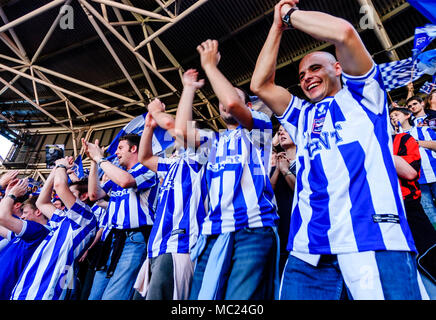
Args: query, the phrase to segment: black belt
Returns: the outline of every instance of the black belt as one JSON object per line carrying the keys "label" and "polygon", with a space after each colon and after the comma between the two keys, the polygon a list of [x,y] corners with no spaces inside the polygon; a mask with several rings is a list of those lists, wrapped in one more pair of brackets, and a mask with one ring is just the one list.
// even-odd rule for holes
{"label": "black belt", "polygon": [[[113,274],[123,251],[126,238],[131,233],[138,232],[142,232],[145,242],[147,242],[152,226],[142,226],[137,228],[123,229],[112,229],[105,240],[102,247],[94,270],[99,271],[106,270],[107,274],[106,278],[110,278]],[[111,264],[107,267],[107,262],[111,255]],[[112,245],[112,240],[114,237],[113,246]]]}

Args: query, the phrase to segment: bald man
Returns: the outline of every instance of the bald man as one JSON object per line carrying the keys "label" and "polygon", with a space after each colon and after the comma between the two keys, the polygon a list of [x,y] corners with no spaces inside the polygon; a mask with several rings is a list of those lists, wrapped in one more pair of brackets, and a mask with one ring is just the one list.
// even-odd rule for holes
{"label": "bald man", "polygon": [[[320,12],[297,10],[298,0],[282,0],[275,6],[274,21],[258,59],[251,83],[251,89],[274,112],[297,146],[297,169],[295,193],[287,249],[290,253],[282,276],[280,299],[417,299],[428,298],[418,274],[415,259],[416,249],[406,218],[392,154],[392,143],[389,131],[389,117],[386,96],[380,72],[352,25],[345,20]],[[308,100],[301,100],[274,82],[277,57],[283,31],[292,28],[305,33],[319,40],[332,43],[335,47],[337,60],[332,54],[325,52],[314,52],[304,56],[299,65],[299,83]]]}

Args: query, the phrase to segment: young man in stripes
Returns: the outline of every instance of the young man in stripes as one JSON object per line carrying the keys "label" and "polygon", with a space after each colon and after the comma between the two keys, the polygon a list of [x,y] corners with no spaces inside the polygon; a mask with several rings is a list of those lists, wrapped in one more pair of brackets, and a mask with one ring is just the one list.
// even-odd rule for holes
{"label": "young man in stripes", "polygon": [[[251,88],[274,112],[297,146],[297,178],[288,245],[290,253],[282,278],[280,299],[342,299],[349,295],[354,299],[421,299],[420,282],[414,257],[416,250],[407,221],[392,153],[392,139],[389,133],[390,126],[386,94],[380,72],[367,51],[355,29],[347,21],[321,12],[297,10],[298,0],[282,0],[275,6],[273,23],[258,59],[251,83]],[[331,53],[317,52],[308,54],[299,62],[299,83],[308,100],[299,99],[274,82],[277,58],[282,34],[287,27],[295,28],[319,40],[332,43],[335,47],[338,62]]]}
{"label": "young man in stripes", "polygon": [[421,97],[417,96],[411,96],[411,97],[407,99],[406,104],[407,108],[411,111],[414,117],[413,121],[415,126],[422,126],[427,115],[425,112],[425,103]]}
{"label": "young man in stripes", "polygon": [[[422,275],[423,282],[431,299],[434,299],[436,284],[436,231],[425,213],[421,204],[421,192],[418,181],[421,169],[421,157],[417,141],[409,133],[398,133],[393,136],[393,152],[395,165],[399,179],[405,207],[407,218],[415,243],[418,252],[417,259],[418,268]],[[399,123],[412,122],[410,118],[411,112],[404,108],[394,108],[390,110],[391,123],[394,127]]]}
{"label": "young man in stripes", "polygon": [[407,109],[396,108],[391,110],[390,115],[392,120],[396,125],[399,121],[403,132],[408,133],[418,141],[420,156],[421,154],[421,168],[418,182],[421,190],[421,203],[428,217],[435,228],[436,228],[436,208],[432,198],[436,198],[436,133],[430,128],[426,126],[419,126],[413,125],[413,120],[411,120],[412,112]]}
{"label": "young man in stripes", "polygon": [[[220,115],[229,129],[207,135],[205,143],[209,146],[208,161],[204,175],[208,197],[208,211],[201,228],[201,233],[191,254],[192,258],[196,258],[196,265],[189,299],[221,299],[232,300],[273,299],[278,287],[278,256],[277,217],[274,194],[268,177],[272,144],[272,125],[270,119],[266,114],[252,110],[247,95],[241,90],[234,87],[225,77],[217,67],[220,57],[217,40],[207,40],[197,47],[201,60],[201,65],[219,100]],[[179,126],[175,125],[180,135],[186,139],[187,143],[193,145],[190,136],[195,137],[197,141],[201,141],[201,134],[189,133],[188,127],[192,118],[192,104],[184,112],[178,113]]]}
{"label": "young man in stripes", "polygon": [[[104,149],[98,145],[98,139],[94,144],[82,140],[86,153],[91,159],[91,168],[89,178],[89,190],[91,199],[95,200],[103,198],[107,195],[110,197],[106,215],[107,221],[106,231],[103,231],[102,241],[105,241],[98,263],[99,271],[96,272],[88,300],[130,300],[135,292],[133,286],[139,270],[146,257],[146,244],[154,220],[158,186],[156,174],[138,162],[138,149],[140,137],[134,134],[126,134],[120,138],[116,153],[121,168],[104,159]],[[98,166],[102,169],[109,179],[101,187],[97,175]]]}
{"label": "young man in stripes", "polygon": [[[202,178],[207,157],[200,151],[196,152],[195,147],[183,145],[183,140],[176,142],[177,155],[173,157],[158,157],[153,155],[152,148],[152,139],[154,129],[157,125],[175,135],[174,131],[176,121],[165,112],[165,105],[156,99],[149,104],[147,117],[140,145],[139,158],[141,163],[157,173],[159,177],[163,179],[156,211],[156,218],[151,232],[148,244],[148,257],[138,278],[139,290],[146,300],[183,300],[188,298],[194,267],[190,257],[191,248],[195,245],[199,231],[199,227],[205,215],[205,192],[202,188]],[[197,89],[201,88],[203,81],[197,81],[197,73],[193,70],[189,70],[183,74],[183,82],[184,88],[178,106],[177,115],[187,107],[192,106],[194,96]]]}
{"label": "young man in stripes", "polygon": [[47,223],[47,219],[35,205],[35,200],[25,200],[22,206],[23,213],[21,220],[14,217],[12,211],[16,198],[24,196],[27,192],[27,180],[13,180],[6,189],[6,196],[0,203],[0,235],[9,240],[8,244],[0,254],[0,300],[9,300],[13,289],[29,259],[42,241],[44,240],[50,231]]}
{"label": "young man in stripes", "polygon": [[[21,275],[12,293],[12,300],[60,300],[65,299],[70,291],[67,289],[74,289],[74,273],[76,261],[88,243],[95,236],[96,220],[88,204],[87,181],[77,181],[68,186],[68,179],[66,171],[74,164],[72,156],[56,160],[56,165],[52,170],[43,187],[36,203],[39,210],[49,219],[49,223],[52,230],[35,251]],[[67,210],[60,210],[55,208],[51,201],[51,195],[53,187],[66,206]]]}

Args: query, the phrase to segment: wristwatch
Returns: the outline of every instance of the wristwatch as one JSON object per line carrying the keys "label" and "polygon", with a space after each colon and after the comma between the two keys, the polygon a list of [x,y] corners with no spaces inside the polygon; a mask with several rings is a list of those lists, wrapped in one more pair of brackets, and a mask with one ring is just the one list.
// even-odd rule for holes
{"label": "wristwatch", "polygon": [[100,158],[97,162],[97,165],[100,166],[102,162],[107,162],[108,160],[104,158]]}
{"label": "wristwatch", "polygon": [[6,195],[15,201],[17,198],[14,194],[10,193],[8,195]]}
{"label": "wristwatch", "polygon": [[285,176],[292,175],[293,174],[289,169],[285,174]]}
{"label": "wristwatch", "polygon": [[290,29],[294,29],[291,22],[291,17],[292,13],[299,9],[297,8],[299,7],[294,6],[282,17],[282,21],[286,26],[286,27]]}
{"label": "wristwatch", "polygon": [[59,164],[57,166],[56,164],[56,169],[59,168],[63,168],[67,170],[67,167],[65,165]]}

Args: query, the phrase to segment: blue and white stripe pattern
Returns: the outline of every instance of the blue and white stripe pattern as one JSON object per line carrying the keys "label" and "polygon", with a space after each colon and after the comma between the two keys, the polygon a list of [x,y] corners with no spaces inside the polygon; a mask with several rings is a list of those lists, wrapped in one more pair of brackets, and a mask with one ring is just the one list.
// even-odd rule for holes
{"label": "blue and white stripe pattern", "polygon": [[89,206],[77,199],[75,203],[68,211],[57,210],[53,216],[49,224],[53,229],[37,248],[20,277],[12,293],[11,300],[61,300],[67,289],[73,289],[74,277],[74,268],[75,261],[81,254],[95,234],[96,226],[96,220]]}
{"label": "blue and white stripe pattern", "polygon": [[159,158],[158,169],[158,175],[164,177],[163,181],[159,194],[159,200],[156,212],[156,218],[149,238],[148,247],[148,254],[150,258],[158,256],[165,253],[189,253],[196,242],[199,232],[199,228],[206,214],[205,205],[207,192],[205,189],[205,185],[202,181],[205,165],[207,158],[203,152],[193,150],[187,151],[180,149],[178,156],[169,158]]}
{"label": "blue and white stripe pattern", "polygon": [[268,175],[270,168],[270,161],[272,146],[272,124],[267,115],[250,109],[253,119],[253,129],[249,131],[241,126],[233,130],[228,130],[218,133],[209,142],[211,147],[205,174],[209,199],[209,210],[201,229],[201,234],[218,234],[235,231],[245,227],[253,228],[276,225],[278,217],[276,212],[275,199]]}
{"label": "blue and white stripe pattern", "polygon": [[426,115],[419,117],[415,117],[413,118],[413,122],[415,126],[421,125],[425,122],[424,121],[427,117],[427,115]]}
{"label": "blue and white stripe pattern", "polygon": [[386,91],[390,91],[407,85],[410,82],[412,82],[420,78],[425,72],[418,67],[418,62],[411,57],[398,61],[381,64],[379,66],[382,76]]}
{"label": "blue and white stripe pattern", "polygon": [[128,172],[132,175],[136,181],[136,187],[128,188],[123,188],[119,186],[114,182],[109,180],[102,185],[102,189],[110,196],[107,212],[108,218],[106,228],[127,229],[136,228],[147,225],[152,225],[155,217],[155,209],[157,201],[158,182],[156,173],[155,173],[137,162]]}
{"label": "blue and white stripe pattern", "polygon": [[[430,149],[419,146],[419,150],[421,158],[421,169],[420,173],[419,184],[424,184],[436,182],[436,152]],[[427,127],[418,127],[414,126],[407,132],[417,140],[424,141],[436,141],[436,134],[431,128]]]}
{"label": "blue and white stripe pattern", "polygon": [[390,126],[386,96],[379,68],[375,65],[365,76],[354,77],[343,74],[344,87],[333,97],[328,97],[317,103],[313,104],[293,96],[287,109],[278,119],[288,132],[297,146],[297,175],[290,230],[287,249],[291,251],[314,254],[334,254],[376,250],[416,250],[407,222],[399,184],[392,154],[392,139],[389,133]]}

